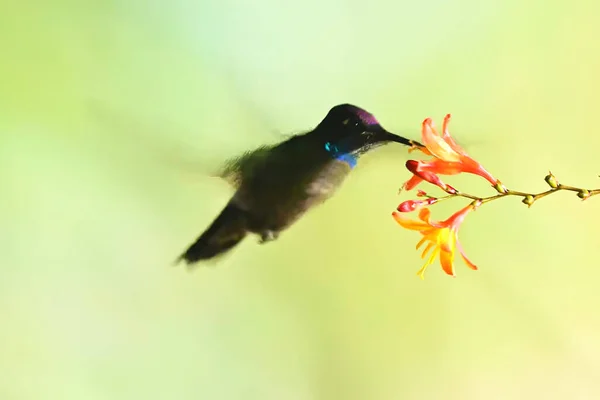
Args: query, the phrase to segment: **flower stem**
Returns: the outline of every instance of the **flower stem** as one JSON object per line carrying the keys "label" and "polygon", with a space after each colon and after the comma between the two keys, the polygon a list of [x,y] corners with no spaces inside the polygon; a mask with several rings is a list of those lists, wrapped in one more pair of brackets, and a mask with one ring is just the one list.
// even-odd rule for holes
{"label": "flower stem", "polygon": [[495,195],[486,197],[479,197],[463,192],[459,192],[438,198],[439,201],[455,197],[460,197],[469,199],[480,202],[480,204],[484,204],[502,198],[509,196],[523,197],[523,202],[530,207],[535,201],[560,191],[567,191],[576,192],[583,201],[592,196],[600,194],[600,189],[596,189],[590,190],[556,183],[556,187],[553,187],[546,191],[538,193],[530,193],[512,190],[506,190],[505,192],[501,192]]}

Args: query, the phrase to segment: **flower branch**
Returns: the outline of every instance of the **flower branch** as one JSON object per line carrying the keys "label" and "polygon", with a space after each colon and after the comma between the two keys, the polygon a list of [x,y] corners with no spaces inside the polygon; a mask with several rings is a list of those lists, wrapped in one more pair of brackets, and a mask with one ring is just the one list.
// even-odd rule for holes
{"label": "flower branch", "polygon": [[[427,161],[419,160],[408,160],[405,167],[412,173],[412,177],[404,183],[400,191],[410,191],[423,182],[437,186],[446,192],[446,196],[434,197],[419,189],[416,195],[419,199],[406,200],[400,204],[392,215],[399,225],[407,229],[417,231],[423,236],[417,245],[417,249],[427,242],[422,258],[431,252],[430,256],[417,274],[422,278],[427,267],[439,256],[442,268],[448,275],[455,276],[454,267],[454,257],[457,249],[470,270],[477,270],[477,266],[466,257],[458,239],[458,231],[466,216],[472,211],[483,205],[504,197],[521,197],[523,203],[530,207],[538,200],[561,191],[574,192],[582,201],[600,193],[600,189],[587,189],[561,184],[551,172],[544,178],[550,189],[539,193],[530,193],[508,189],[479,163],[469,156],[453,139],[447,129],[451,117],[449,113],[444,120],[441,134],[437,132],[430,117],[422,122],[422,144],[415,142],[409,152],[417,150],[434,158]],[[442,181],[439,175],[456,175],[462,173],[477,175],[488,181],[497,193],[486,197],[472,195],[458,190]],[[442,201],[457,197],[472,200],[469,204],[444,221],[430,221],[431,212],[429,207]],[[409,219],[404,214],[419,210],[417,222]]]}
{"label": "flower branch", "polygon": [[448,199],[459,197],[477,201],[481,204],[484,204],[502,198],[509,196],[522,197],[522,203],[530,207],[538,200],[545,197],[560,191],[566,191],[575,192],[577,196],[583,201],[593,196],[600,194],[600,189],[591,189],[580,188],[559,183],[551,172],[544,178],[546,182],[550,187],[550,189],[539,193],[529,193],[507,189],[501,184],[496,188],[498,194],[486,197],[475,196],[464,192],[460,192],[454,189],[449,190],[447,195],[440,197],[436,197],[428,195],[424,191],[420,190],[417,196],[428,198],[424,201],[407,200],[400,205],[398,211],[409,211],[408,208],[412,207],[413,209],[419,205],[424,204],[430,205]]}

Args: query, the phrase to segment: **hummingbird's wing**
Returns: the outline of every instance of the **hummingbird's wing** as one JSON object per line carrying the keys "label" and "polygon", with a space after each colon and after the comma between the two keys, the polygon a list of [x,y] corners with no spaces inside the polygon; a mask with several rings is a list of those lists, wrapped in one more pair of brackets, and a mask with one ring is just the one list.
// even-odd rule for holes
{"label": "hummingbird's wing", "polygon": [[262,146],[254,150],[245,152],[241,155],[226,161],[222,168],[217,174],[217,176],[225,180],[235,188],[239,188],[242,182],[248,177],[253,175],[257,168],[264,164],[268,157],[273,146]]}
{"label": "hummingbird's wing", "polygon": [[108,140],[125,149],[134,149],[139,153],[144,153],[149,157],[165,165],[193,175],[202,174],[209,175],[211,167],[219,161],[210,158],[205,154],[200,158],[201,147],[194,147],[193,143],[172,139],[177,137],[193,136],[184,129],[166,121],[154,120],[147,123],[143,117],[137,117],[135,113],[115,107],[101,101],[89,100],[87,104],[89,115],[99,123],[109,135],[104,136],[102,140]]}
{"label": "hummingbird's wing", "polygon": [[[224,166],[215,168],[214,166],[220,163],[210,152],[202,152],[201,147],[194,147],[192,143],[183,142],[170,139],[174,136],[178,137],[193,136],[179,127],[166,125],[165,121],[153,121],[149,123],[145,122],[143,118],[138,118],[133,114],[99,101],[89,100],[88,105],[88,112],[100,123],[108,127],[108,132],[114,132],[114,137],[109,137],[105,140],[119,141],[124,147],[140,149],[150,157],[183,172],[195,175],[199,174],[216,178],[222,178],[234,186],[238,186],[242,178],[240,171],[253,171],[254,167],[267,153],[270,146],[263,146],[253,151],[247,152],[226,162]],[[176,135],[167,135],[163,133],[176,131]]]}

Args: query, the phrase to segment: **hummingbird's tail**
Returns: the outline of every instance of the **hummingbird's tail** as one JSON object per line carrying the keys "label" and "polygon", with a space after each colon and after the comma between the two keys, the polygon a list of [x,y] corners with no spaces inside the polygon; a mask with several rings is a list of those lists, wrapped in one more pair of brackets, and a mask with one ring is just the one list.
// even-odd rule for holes
{"label": "hummingbird's tail", "polygon": [[238,244],[247,234],[247,225],[248,221],[246,212],[230,202],[222,211],[205,232],[178,258],[177,262],[183,260],[188,264],[192,264],[202,260],[207,260],[223,254]]}

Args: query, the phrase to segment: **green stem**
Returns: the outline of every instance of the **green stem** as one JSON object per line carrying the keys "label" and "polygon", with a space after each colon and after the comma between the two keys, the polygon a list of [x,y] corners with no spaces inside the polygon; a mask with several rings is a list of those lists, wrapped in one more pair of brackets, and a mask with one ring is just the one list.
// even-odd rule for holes
{"label": "green stem", "polygon": [[511,190],[491,196],[485,197],[479,197],[463,192],[459,192],[439,198],[439,201],[455,197],[461,197],[480,202],[481,205],[508,196],[514,196],[521,197],[525,200],[530,198],[530,204],[526,203],[530,207],[535,201],[560,191],[566,191],[577,192],[581,199],[584,200],[595,195],[600,194],[600,189],[589,190],[561,184],[557,184],[557,186],[546,191],[538,193],[530,193]]}

